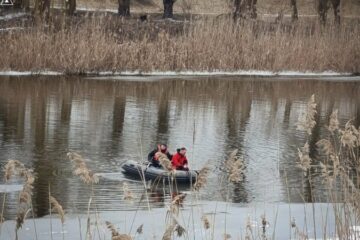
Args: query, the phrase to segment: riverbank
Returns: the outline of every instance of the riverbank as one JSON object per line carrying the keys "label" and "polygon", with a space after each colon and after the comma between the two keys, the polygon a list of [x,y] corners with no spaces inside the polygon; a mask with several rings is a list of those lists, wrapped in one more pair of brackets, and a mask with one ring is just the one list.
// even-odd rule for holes
{"label": "riverbank", "polygon": [[216,71],[225,72],[251,71],[255,69],[267,72],[293,71],[298,72],[323,72],[356,73],[360,72],[360,27],[358,19],[343,19],[341,27],[331,24],[324,26],[319,25],[317,19],[300,19],[296,24],[261,21],[247,21],[235,23],[228,16],[214,17],[197,17],[192,20],[187,19],[171,20],[163,20],[156,17],[143,22],[137,18],[123,19],[112,13],[84,13],[72,19],[66,19],[55,15],[50,23],[43,25],[36,25],[28,15],[20,16],[15,20],[3,20],[0,42],[0,50],[1,54],[0,71],[41,72],[49,71],[64,74],[79,74],[109,72],[113,73],[130,72],[212,72]]}

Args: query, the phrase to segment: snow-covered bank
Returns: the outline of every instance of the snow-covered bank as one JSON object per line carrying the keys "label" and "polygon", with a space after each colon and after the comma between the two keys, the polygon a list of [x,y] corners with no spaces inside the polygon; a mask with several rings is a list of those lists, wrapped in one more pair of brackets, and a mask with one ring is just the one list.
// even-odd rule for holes
{"label": "snow-covered bank", "polygon": [[16,18],[25,17],[23,16],[29,15],[29,13],[23,12],[18,12],[14,13],[11,13],[4,15],[1,16],[0,14],[0,20],[8,20]]}
{"label": "snow-covered bank", "polygon": [[[334,77],[343,77],[350,78],[354,80],[359,80],[360,76],[358,76],[352,73],[341,73],[332,71],[316,72],[304,71],[306,72],[296,71],[281,71],[277,72],[257,70],[250,70],[228,71],[219,71],[155,71],[150,72],[136,71],[125,71],[113,72],[109,71],[97,72],[86,72],[78,75],[92,76],[95,77],[100,76],[105,77],[140,76],[205,76],[247,76],[270,77]],[[0,71],[0,76],[22,76],[45,75],[66,75],[66,73],[54,71]]]}

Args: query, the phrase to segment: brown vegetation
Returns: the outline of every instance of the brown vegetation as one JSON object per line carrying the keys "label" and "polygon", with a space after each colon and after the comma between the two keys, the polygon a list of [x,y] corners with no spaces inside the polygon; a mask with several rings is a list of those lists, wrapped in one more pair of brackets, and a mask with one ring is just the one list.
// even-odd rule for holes
{"label": "brown vegetation", "polygon": [[252,69],[276,71],[283,70],[308,71],[322,71],[331,70],[341,72],[360,72],[360,24],[355,20],[343,21],[341,28],[331,24],[320,26],[317,21],[312,22],[299,20],[297,24],[291,25],[275,25],[256,22],[245,22],[233,23],[232,18],[205,19],[181,24],[175,23],[168,25],[156,22],[142,23],[131,23],[110,17],[89,17],[76,24],[52,24],[48,27],[41,27],[29,28],[19,31],[1,33],[0,44],[0,51],[2,56],[0,60],[0,70],[34,71],[51,70],[68,73],[77,73],[105,71],[215,71],[219,70],[226,71],[248,70]]}

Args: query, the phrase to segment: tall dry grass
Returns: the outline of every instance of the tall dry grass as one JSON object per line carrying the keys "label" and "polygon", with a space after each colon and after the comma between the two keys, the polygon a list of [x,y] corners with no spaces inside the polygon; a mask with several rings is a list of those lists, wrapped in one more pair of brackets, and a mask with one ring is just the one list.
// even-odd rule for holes
{"label": "tall dry grass", "polygon": [[329,24],[324,27],[319,25],[316,21],[301,21],[293,25],[287,25],[252,22],[235,23],[229,18],[204,19],[185,23],[160,23],[156,22],[140,23],[129,22],[110,17],[85,17],[82,23],[74,24],[60,24],[60,26],[33,27],[27,28],[21,31],[1,32],[0,45],[0,70],[36,71],[45,70],[51,70],[75,74],[87,72],[110,71],[213,71],[220,70],[225,71],[248,70],[252,69],[276,71],[283,70],[308,71],[322,71],[331,70],[341,72],[360,72],[360,25],[357,20],[349,21],[344,20],[341,27]]}
{"label": "tall dry grass", "polygon": [[[309,144],[306,142],[304,147],[299,151],[299,167],[303,170],[305,175],[309,175],[310,188],[314,188],[311,178],[311,170],[315,171],[320,168],[321,175],[324,180],[327,191],[328,191],[329,201],[332,205],[334,212],[334,217],[336,224],[336,232],[340,239],[357,239],[356,233],[353,229],[360,221],[360,130],[360,126],[355,127],[350,119],[342,128],[338,119],[338,110],[334,110],[330,116],[328,126],[327,124],[328,135],[316,142],[317,154],[313,154],[313,160],[310,156]],[[306,132],[309,137],[312,134],[314,126],[319,123],[314,119],[317,114],[315,96],[313,95],[308,102],[306,110],[299,118],[298,128]],[[339,207],[340,202],[343,206]]]}

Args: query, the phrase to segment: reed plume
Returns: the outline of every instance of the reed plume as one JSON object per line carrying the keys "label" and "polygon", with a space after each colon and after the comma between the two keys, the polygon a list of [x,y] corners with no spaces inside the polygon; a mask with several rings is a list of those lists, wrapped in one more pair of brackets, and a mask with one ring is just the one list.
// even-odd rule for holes
{"label": "reed plume", "polygon": [[136,233],[138,234],[142,234],[143,232],[143,224],[142,224],[137,228]]}
{"label": "reed plume", "polygon": [[201,219],[203,223],[204,229],[206,229],[206,230],[210,228],[210,222],[207,217],[208,216],[204,215],[201,217]]}
{"label": "reed plume", "polygon": [[176,232],[178,237],[184,236],[182,235],[186,232],[185,228],[178,224],[177,224],[175,228],[175,232]]}
{"label": "reed plume", "polygon": [[241,158],[237,157],[238,150],[236,149],[230,154],[228,159],[226,160],[225,165],[229,174],[228,175],[228,180],[233,183],[237,183],[243,180],[243,178],[245,167],[244,160]]}
{"label": "reed plume", "polygon": [[327,139],[322,139],[317,142],[316,143],[317,148],[318,146],[318,151],[323,154],[327,156],[331,159],[333,159],[334,154],[335,156],[335,151],[333,146],[331,142]]}
{"label": "reed plume", "polygon": [[85,160],[80,154],[73,152],[69,152],[67,155],[69,159],[73,164],[73,174],[80,177],[81,180],[86,184],[97,184],[99,181],[99,179],[97,175],[90,170],[87,166],[85,162]]}
{"label": "reed plume", "polygon": [[132,237],[126,234],[123,234],[119,233],[115,227],[111,222],[107,221],[105,222],[107,227],[111,232],[112,236],[112,240],[132,240]]}
{"label": "reed plume", "polygon": [[158,157],[160,165],[166,170],[169,172],[173,172],[173,169],[171,161],[167,158],[166,154],[164,154],[160,152],[159,152],[157,153],[156,153]]}
{"label": "reed plume", "polygon": [[297,129],[299,130],[306,131],[308,135],[311,135],[312,131],[312,130],[316,124],[315,118],[316,112],[317,114],[316,107],[317,105],[315,101],[315,95],[313,94],[308,101],[307,105],[306,110],[304,113],[300,114],[297,125]]}
{"label": "reed plume", "polygon": [[223,237],[224,240],[226,240],[231,239],[231,235],[226,233],[225,233]]}
{"label": "reed plume", "polygon": [[130,201],[134,199],[132,191],[130,190],[128,185],[125,181],[123,184],[123,191],[124,195],[123,198],[124,200],[128,200]]}
{"label": "reed plume", "polygon": [[13,176],[18,175],[22,175],[26,172],[26,168],[24,165],[24,164],[17,160],[8,160],[8,161],[4,167],[4,177],[6,182]]}
{"label": "reed plume", "polygon": [[300,149],[298,149],[298,155],[299,159],[298,166],[303,170],[305,175],[307,170],[310,169],[312,160],[309,155],[309,145],[307,141],[304,146]]}
{"label": "reed plume", "polygon": [[170,207],[170,211],[173,215],[178,216],[179,212],[179,208],[184,200],[186,196],[186,194],[182,193],[183,194],[178,194],[176,197],[175,196],[171,202]]}
{"label": "reed plume", "polygon": [[339,129],[340,135],[340,141],[343,146],[348,148],[351,149],[357,146],[359,146],[359,142],[358,138],[359,132],[352,124],[350,119],[346,124],[344,130]]}
{"label": "reed plume", "polygon": [[172,235],[175,229],[176,225],[172,223],[173,224],[168,225],[168,226],[165,231],[163,235],[162,240],[172,240]]}
{"label": "reed plume", "polygon": [[59,203],[53,196],[50,196],[49,199],[53,210],[55,210],[58,214],[60,218],[62,224],[64,224],[65,220],[65,213],[62,206]]}
{"label": "reed plume", "polygon": [[196,182],[194,185],[193,189],[196,191],[199,191],[202,187],[206,185],[207,181],[207,178],[210,171],[210,168],[205,166],[199,171]]}
{"label": "reed plume", "polygon": [[21,173],[21,174],[25,179],[25,181],[22,190],[19,195],[19,205],[16,218],[16,231],[20,228],[21,228],[28,213],[30,212],[32,204],[32,200],[33,184],[35,179],[32,173],[32,169],[27,169],[25,168]]}
{"label": "reed plume", "polygon": [[338,112],[337,108],[336,110],[334,110],[330,116],[329,124],[328,129],[332,134],[337,130],[339,129]]}

